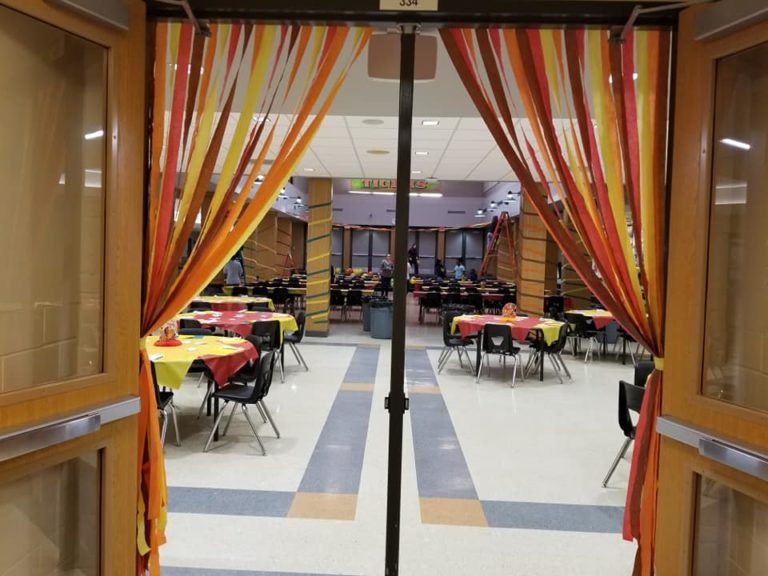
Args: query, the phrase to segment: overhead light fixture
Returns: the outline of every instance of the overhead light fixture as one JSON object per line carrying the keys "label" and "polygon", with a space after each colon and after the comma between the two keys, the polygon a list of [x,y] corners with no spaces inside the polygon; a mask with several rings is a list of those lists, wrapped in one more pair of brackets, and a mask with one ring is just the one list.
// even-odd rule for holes
{"label": "overhead light fixture", "polygon": [[362,190],[349,190],[348,192],[349,194],[353,194],[370,195],[371,193],[370,191]]}
{"label": "overhead light fixture", "polygon": [[375,126],[384,124],[384,120],[376,118],[369,118],[367,119],[361,120],[363,124],[371,126]]}
{"label": "overhead light fixture", "polygon": [[423,172],[420,170],[412,170],[412,174],[420,174]]}
{"label": "overhead light fixture", "polygon": [[295,203],[295,204],[299,205],[302,204],[302,199],[300,198],[296,198]]}
{"label": "overhead light fixture", "polygon": [[93,132],[87,133],[83,137],[87,140],[91,140],[103,137],[104,135],[104,131],[102,130],[98,130]]}
{"label": "overhead light fixture", "polygon": [[303,169],[305,172],[314,172],[315,170],[316,169],[309,167],[307,167]]}
{"label": "overhead light fixture", "polygon": [[386,155],[390,153],[388,150],[380,149],[370,149],[366,151],[367,154],[376,155]]}
{"label": "overhead light fixture", "polygon": [[515,193],[511,190],[510,189],[507,193],[507,197],[509,198],[513,198],[514,194]]}
{"label": "overhead light fixture", "polygon": [[415,151],[415,155],[420,156],[428,156],[430,152],[426,151]]}
{"label": "overhead light fixture", "polygon": [[724,138],[719,141],[726,145],[734,147],[745,150],[751,150],[751,145],[747,143],[733,139],[729,138]]}
{"label": "overhead light fixture", "polygon": [[476,213],[477,215],[481,215],[486,211],[483,209],[477,209]]}
{"label": "overhead light fixture", "polygon": [[439,192],[422,192],[418,195],[423,198],[439,198],[443,197],[443,194]]}
{"label": "overhead light fixture", "polygon": [[258,123],[265,122],[271,122],[271,119],[267,116],[262,114],[258,114],[253,116],[254,121]]}
{"label": "overhead light fixture", "polygon": [[439,120],[422,120],[422,126],[438,126],[439,124]]}
{"label": "overhead light fixture", "polygon": [[259,174],[256,178],[256,179],[258,182],[262,182],[264,180],[264,176],[261,174]]}
{"label": "overhead light fixture", "polygon": [[376,191],[372,192],[373,195],[390,196],[394,196],[395,194],[395,192],[387,191]]}
{"label": "overhead light fixture", "polygon": [[497,207],[497,203],[495,201],[491,201],[490,203],[490,207],[491,209],[495,209]]}

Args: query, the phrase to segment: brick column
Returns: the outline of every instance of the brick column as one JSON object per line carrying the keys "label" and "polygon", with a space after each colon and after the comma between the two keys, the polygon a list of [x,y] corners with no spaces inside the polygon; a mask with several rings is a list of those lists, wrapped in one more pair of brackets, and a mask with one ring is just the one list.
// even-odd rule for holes
{"label": "brick column", "polygon": [[[278,217],[276,229],[277,236],[276,251],[276,259],[275,264],[278,276],[285,276],[289,274],[291,269],[295,264],[292,252],[292,232],[293,228],[291,219]],[[293,260],[294,264],[291,263]]]}
{"label": "brick column", "polygon": [[255,248],[255,263],[254,274],[261,280],[269,280],[279,275],[279,268],[276,264],[277,244],[277,215],[273,212],[268,212],[258,226],[255,235],[256,244]]}
{"label": "brick column", "polygon": [[[523,194],[522,199],[518,239],[518,250],[520,257],[519,277],[517,293],[517,305],[519,310],[531,314],[543,315],[543,302],[545,287],[547,254],[548,234],[543,223],[530,200]],[[543,189],[537,192],[543,194]]]}
{"label": "brick column", "polygon": [[330,276],[332,217],[332,180],[328,178],[314,178],[309,180],[308,189],[308,206],[307,263],[306,328],[307,334],[314,336],[327,336],[329,328],[328,314],[330,295]]}

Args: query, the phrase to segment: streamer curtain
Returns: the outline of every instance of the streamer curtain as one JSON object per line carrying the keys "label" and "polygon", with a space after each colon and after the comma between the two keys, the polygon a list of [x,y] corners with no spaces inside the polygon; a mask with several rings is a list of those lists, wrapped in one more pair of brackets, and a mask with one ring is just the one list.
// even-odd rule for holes
{"label": "streamer curtain", "polygon": [[[208,38],[195,34],[190,23],[158,22],[154,27],[154,76],[151,113],[143,292],[142,334],[146,337],[175,316],[208,284],[254,230],[299,162],[328,111],[349,70],[366,45],[371,32],[368,28],[289,25],[211,24]],[[154,389],[148,356],[142,344],[140,354],[139,485],[137,518],[138,574],[159,574],[159,547],[165,540],[167,493]],[[182,259],[197,220],[200,224],[199,234],[183,264]],[[212,194],[206,199],[215,169],[219,176]],[[264,179],[250,198],[248,193],[261,173]],[[279,118],[288,122],[287,130],[278,135]],[[275,161],[267,166],[266,157],[271,152]],[[291,113],[280,117],[287,108]]]}
{"label": "streamer curtain", "polygon": [[622,42],[611,41],[607,30],[567,29],[442,29],[441,36],[459,76],[498,145],[550,233],[584,282],[629,334],[654,354],[657,368],[649,378],[636,437],[623,526],[624,539],[638,541],[634,575],[652,575],[653,563],[659,443],[654,422],[660,411],[664,349],[664,298],[665,178],[670,50],[670,32],[654,30],[630,32]]}

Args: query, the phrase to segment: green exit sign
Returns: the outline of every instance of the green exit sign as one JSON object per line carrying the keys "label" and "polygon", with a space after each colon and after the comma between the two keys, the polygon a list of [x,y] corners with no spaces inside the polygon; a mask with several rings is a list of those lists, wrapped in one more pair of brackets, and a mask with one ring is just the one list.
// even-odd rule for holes
{"label": "green exit sign", "polygon": [[[397,187],[397,179],[377,179],[364,178],[360,179],[351,179],[351,190],[370,191],[396,191]],[[410,180],[410,191],[415,192],[436,191],[440,191],[440,184],[439,180],[433,179],[423,179],[419,180]]]}

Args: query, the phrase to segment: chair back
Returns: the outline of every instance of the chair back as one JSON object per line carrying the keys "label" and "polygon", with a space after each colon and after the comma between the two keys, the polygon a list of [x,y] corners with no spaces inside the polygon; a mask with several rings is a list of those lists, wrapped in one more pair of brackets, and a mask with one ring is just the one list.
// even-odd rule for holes
{"label": "chair back", "polygon": [[192,310],[212,310],[212,306],[210,302],[197,301],[193,301],[189,304],[188,308]]}
{"label": "chair back", "polygon": [[306,317],[304,311],[300,311],[296,317],[297,327],[298,325],[298,330],[294,332],[294,344],[301,342],[303,338],[305,333],[305,329]]}
{"label": "chair back", "polygon": [[443,304],[461,304],[461,296],[458,291],[454,291],[450,290],[442,296],[442,300]]}
{"label": "chair back", "polygon": [[330,294],[330,306],[342,306],[346,303],[345,296],[339,289],[331,289]]}
{"label": "chair back", "polygon": [[279,286],[274,288],[272,296],[273,303],[278,304],[284,304],[289,298],[289,294],[288,289],[282,286]]}
{"label": "chair back", "polygon": [[248,288],[245,286],[234,286],[232,289],[232,296],[247,296],[248,294]]}
{"label": "chair back", "polygon": [[346,306],[362,306],[362,296],[363,298],[362,290],[358,289],[352,289],[347,293],[346,300]]}
{"label": "chair back", "polygon": [[549,346],[547,351],[551,353],[560,354],[564,349],[567,343],[567,338],[570,332],[570,323],[565,322],[560,328],[558,339]]}
{"label": "chair back", "polygon": [[634,372],[634,385],[640,387],[645,387],[648,378],[655,368],[654,362],[650,360],[644,360],[637,363]]}
{"label": "chair back", "polygon": [[179,329],[193,329],[202,328],[202,324],[198,320],[192,319],[179,319]]}
{"label": "chair back", "polygon": [[257,321],[252,324],[251,334],[260,340],[262,348],[275,349],[279,348],[281,343],[281,325],[279,320],[265,320],[263,321]]}
{"label": "chair back", "polygon": [[471,305],[477,312],[482,312],[484,305],[483,296],[478,292],[473,293],[468,293],[466,300],[467,305]]}
{"label": "chair back", "polygon": [[461,311],[455,310],[444,311],[443,320],[443,337],[444,343],[447,347],[451,339],[455,337],[451,332],[451,330],[454,318],[455,318],[464,314]]}
{"label": "chair back", "polygon": [[249,403],[255,403],[263,399],[268,392],[271,382],[272,371],[274,367],[275,355],[275,351],[269,351],[262,354],[255,365],[256,375],[251,395],[249,399]]}
{"label": "chair back", "polygon": [[178,330],[178,335],[197,336],[209,336],[212,334],[210,330],[200,327],[185,327]]}
{"label": "chair back", "polygon": [[491,353],[509,353],[513,348],[511,330],[508,325],[496,324],[485,324],[483,332],[483,351]]}
{"label": "chair back", "polygon": [[422,297],[421,301],[421,305],[426,308],[434,309],[442,307],[442,300],[440,292],[430,292]]}
{"label": "chair back", "polygon": [[635,427],[630,414],[630,410],[639,414],[641,410],[645,392],[645,388],[634,385],[624,381],[619,381],[618,419],[620,427],[626,437],[634,439]]}
{"label": "chair back", "polygon": [[247,302],[247,311],[270,311],[268,303],[264,302]]}
{"label": "chair back", "polygon": [[255,296],[265,296],[265,297],[269,295],[269,291],[267,285],[263,283],[259,283],[261,284],[254,285],[252,289],[252,294]]}
{"label": "chair back", "polygon": [[594,330],[590,329],[590,322],[587,316],[576,313],[565,313],[565,317],[566,321],[574,326],[573,333],[579,337],[589,337]]}

